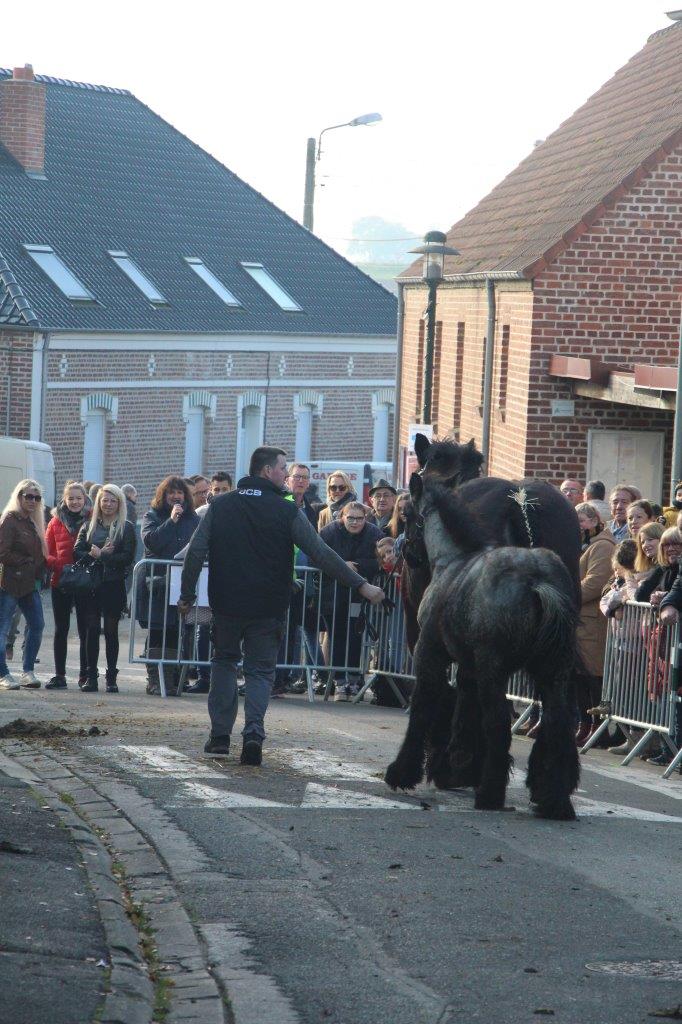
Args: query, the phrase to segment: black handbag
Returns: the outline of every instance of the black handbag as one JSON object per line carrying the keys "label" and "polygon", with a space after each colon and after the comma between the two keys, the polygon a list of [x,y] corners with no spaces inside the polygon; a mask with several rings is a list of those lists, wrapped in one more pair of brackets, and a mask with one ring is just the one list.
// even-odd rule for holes
{"label": "black handbag", "polygon": [[65,566],[61,572],[58,589],[65,594],[72,595],[80,595],[92,592],[99,588],[102,582],[102,566],[98,563],[91,560],[82,559],[77,562]]}

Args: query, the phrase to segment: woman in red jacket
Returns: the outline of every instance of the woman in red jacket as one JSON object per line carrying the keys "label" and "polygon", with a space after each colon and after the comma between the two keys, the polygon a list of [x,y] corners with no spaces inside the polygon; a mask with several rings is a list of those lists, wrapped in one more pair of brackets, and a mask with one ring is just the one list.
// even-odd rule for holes
{"label": "woman in red jacket", "polygon": [[72,609],[75,604],[77,626],[80,643],[80,660],[79,687],[87,681],[86,634],[87,630],[86,615],[87,595],[76,597],[62,592],[59,588],[59,581],[63,567],[74,562],[74,547],[80,527],[89,517],[87,494],[82,483],[70,481],[65,484],[62,499],[54,510],[53,517],[47,527],[46,536],[48,552],[47,565],[51,573],[51,595],[55,626],[54,637],[54,651],[55,673],[44,689],[66,689],[66,663],[67,643]]}

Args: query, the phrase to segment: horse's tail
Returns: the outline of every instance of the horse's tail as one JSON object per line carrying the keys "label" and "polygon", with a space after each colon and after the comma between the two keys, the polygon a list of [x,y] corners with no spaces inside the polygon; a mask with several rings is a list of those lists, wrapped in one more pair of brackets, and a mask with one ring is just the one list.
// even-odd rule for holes
{"label": "horse's tail", "polygon": [[574,603],[569,594],[547,580],[533,584],[532,588],[538,602],[539,610],[539,619],[533,645],[533,660],[539,664],[555,662],[558,654],[567,658],[573,667],[579,664],[576,636],[578,616]]}

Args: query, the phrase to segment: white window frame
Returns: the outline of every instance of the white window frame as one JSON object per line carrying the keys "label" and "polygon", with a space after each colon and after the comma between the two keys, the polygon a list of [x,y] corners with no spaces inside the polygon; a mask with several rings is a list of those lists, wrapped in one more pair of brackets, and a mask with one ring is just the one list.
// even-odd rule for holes
{"label": "white window frame", "polygon": [[[254,449],[264,443],[264,430],[266,406],[266,397],[264,393],[253,390],[239,395],[237,399],[237,429],[235,475],[235,481],[247,474],[251,454]],[[251,420],[250,426],[255,421],[257,425],[255,436],[256,443],[250,438],[245,420],[248,415]]]}
{"label": "white window frame", "polygon": [[372,415],[374,423],[373,430],[373,446],[372,461],[382,463],[390,461],[390,412],[395,409],[395,388],[383,388],[372,393]]}
{"label": "white window frame", "polygon": [[292,312],[303,312],[302,308],[264,266],[261,262],[241,262],[241,266],[252,279],[283,311]]}
{"label": "white window frame", "polygon": [[41,270],[66,298],[74,302],[92,303],[96,302],[95,297],[55,251],[50,245],[24,244],[24,248]]}
{"label": "white window frame", "polygon": [[199,257],[184,257],[185,261],[199,278],[222,300],[224,304],[230,307],[240,307],[243,305],[226,286],[214,275]]}
{"label": "white window frame", "polygon": [[167,305],[168,301],[148,276],[144,273],[126,251],[107,250],[108,254],[119,268],[149,302],[155,305]]}
{"label": "white window frame", "polygon": [[197,391],[184,396],[182,413],[185,426],[184,476],[190,476],[203,472],[204,449],[205,443],[205,427],[207,419],[214,422],[217,408],[217,396],[206,391]]}
{"label": "white window frame", "polygon": [[293,401],[294,415],[296,423],[295,448],[295,461],[306,463],[311,460],[313,427],[313,416],[321,416],[323,409],[323,395],[311,389],[307,389],[294,396]]}
{"label": "white window frame", "polygon": [[[88,395],[81,399],[80,418],[84,430],[83,441],[83,479],[90,479],[100,483],[104,482],[106,457],[107,424],[117,423],[118,407],[118,398],[108,393],[97,393]],[[95,444],[98,450],[92,451]]]}

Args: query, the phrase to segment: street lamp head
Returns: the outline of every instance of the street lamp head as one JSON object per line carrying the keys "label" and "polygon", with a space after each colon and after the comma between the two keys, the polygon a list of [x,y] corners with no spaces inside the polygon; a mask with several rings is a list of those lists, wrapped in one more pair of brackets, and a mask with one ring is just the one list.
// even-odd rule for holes
{"label": "street lamp head", "polygon": [[424,237],[424,244],[409,252],[423,256],[423,277],[425,281],[439,281],[443,279],[445,255],[461,255],[458,249],[447,245],[447,237],[442,231],[430,231]]}
{"label": "street lamp head", "polygon": [[375,112],[361,115],[348,122],[349,127],[350,126],[366,125],[382,121],[382,115]]}

